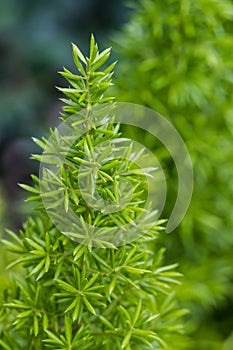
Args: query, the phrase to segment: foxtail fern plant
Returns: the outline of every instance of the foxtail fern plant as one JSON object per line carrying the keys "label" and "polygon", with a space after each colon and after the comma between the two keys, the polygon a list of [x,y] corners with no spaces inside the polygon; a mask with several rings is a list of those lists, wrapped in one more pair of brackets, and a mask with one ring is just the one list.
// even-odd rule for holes
{"label": "foxtail fern plant", "polygon": [[[61,118],[63,125],[67,126],[71,134],[62,135],[58,129],[52,130],[50,139],[34,140],[43,150],[43,156],[36,155],[32,157],[48,165],[42,168],[40,179],[33,174],[34,186],[20,185],[31,194],[28,200],[36,203],[35,214],[27,220],[19,234],[7,231],[9,239],[3,240],[5,246],[15,257],[9,267],[11,283],[1,296],[0,331],[0,345],[2,349],[92,349],[110,350],[117,349],[181,349],[183,342],[183,329],[181,317],[187,312],[177,307],[174,288],[180,274],[174,270],[177,264],[162,266],[164,248],[159,247],[155,253],[150,243],[158,237],[162,222],[154,219],[153,213],[145,217],[144,233],[137,240],[129,242],[125,239],[128,233],[124,229],[125,225],[131,224],[144,211],[147,189],[146,177],[136,167],[133,154],[128,162],[124,153],[130,153],[130,147],[121,148],[123,156],[112,159],[111,155],[114,150],[112,141],[118,141],[120,134],[119,127],[114,121],[114,98],[104,95],[110,86],[115,63],[105,66],[110,54],[110,48],[100,53],[92,35],[90,45],[90,55],[86,58],[75,44],[73,47],[73,56],[77,71],[76,75],[65,68],[61,73],[72,87],[58,89],[67,96],[63,100],[65,104]],[[98,204],[117,202],[118,198],[127,200],[119,211],[106,212],[103,208],[98,210]],[[112,228],[117,228],[122,243],[117,246],[111,239]],[[80,227],[68,221],[70,212],[79,219]],[[98,160],[102,164],[97,167],[93,178],[93,167]],[[126,189],[122,189],[122,181],[127,177]],[[91,206],[93,198],[97,201],[97,208]],[[83,177],[85,186],[79,185]],[[19,264],[16,274],[13,267]],[[77,138],[81,129],[83,134]]]}

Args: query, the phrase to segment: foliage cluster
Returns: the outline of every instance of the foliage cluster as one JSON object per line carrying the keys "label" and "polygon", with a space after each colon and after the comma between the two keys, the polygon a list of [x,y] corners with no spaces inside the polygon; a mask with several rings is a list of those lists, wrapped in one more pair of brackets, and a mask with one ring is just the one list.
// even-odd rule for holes
{"label": "foliage cluster", "polygon": [[[193,336],[193,349],[232,349],[232,282],[233,264],[232,255],[233,234],[233,217],[231,213],[233,193],[232,178],[233,151],[232,146],[232,84],[233,80],[232,53],[232,25],[233,9],[232,2],[225,0],[198,0],[193,2],[188,0],[173,0],[165,1],[142,0],[131,5],[134,11],[129,22],[113,41],[121,59],[117,71],[116,97],[124,101],[134,101],[152,108],[166,117],[173,123],[184,139],[191,155],[195,174],[195,184],[194,193],[190,208],[181,226],[165,241],[168,246],[168,259],[174,258],[179,260],[183,272],[185,276],[184,283],[179,290],[179,297],[191,310],[190,332]],[[167,172],[168,184],[168,197],[165,217],[169,216],[170,206],[174,201],[176,194],[176,173],[169,156],[156,141],[138,131],[139,138],[145,140],[150,147],[156,149],[156,153]]]}
{"label": "foliage cluster", "polygon": [[[46,193],[40,189],[46,184],[33,175],[34,186],[20,185],[31,194],[28,200],[36,203],[37,214],[29,218],[18,235],[8,230],[8,239],[3,240],[4,245],[15,256],[8,268],[19,265],[18,273],[10,272],[11,284],[1,295],[0,334],[0,344],[3,349],[84,349],[171,349],[186,348],[181,317],[188,312],[178,307],[175,295],[175,285],[179,283],[180,274],[176,270],[176,264],[163,264],[164,248],[157,248],[154,252],[154,240],[158,237],[162,222],[155,221],[151,212],[151,229],[134,242],[124,244],[124,225],[132,223],[137,215],[144,210],[143,204],[145,200],[143,194],[146,190],[146,177],[139,172],[135,172],[134,157],[130,163],[123,157],[113,160],[109,156],[113,149],[107,146],[100,161],[98,147],[103,140],[111,145],[112,140],[119,138],[119,131],[113,120],[108,118],[108,109],[114,107],[113,98],[105,96],[105,92],[111,84],[112,71],[115,63],[103,68],[110,54],[110,48],[100,53],[92,35],[90,46],[90,57],[85,57],[77,46],[73,45],[73,56],[78,73],[74,74],[65,68],[62,74],[72,87],[60,89],[66,96],[65,103],[61,117],[63,122],[73,128],[74,133],[81,128],[84,132],[81,138],[72,142],[72,147],[67,150],[67,138],[59,134],[58,129],[51,130],[51,139],[34,140],[44,150],[48,150],[45,156],[48,165],[53,165],[59,155],[65,154],[64,163],[60,166],[59,162],[47,171],[47,185],[60,185],[64,190],[60,203],[49,186]],[[131,201],[120,211],[111,215],[91,208],[83,199],[77,178],[82,170],[81,165],[89,164],[85,176],[93,175],[93,166],[97,161],[101,162],[95,174],[94,179],[103,198],[107,201],[117,201],[119,183],[126,175],[132,186]],[[84,225],[71,234],[63,234],[51,219],[52,213],[59,214],[58,205],[62,205],[67,213],[72,209]],[[109,241],[102,240],[100,232],[112,226],[118,227],[123,237],[122,245],[117,247]],[[95,128],[95,119],[101,109],[105,114],[102,124]],[[85,228],[87,223],[99,229],[93,233]],[[43,196],[51,199],[48,206],[44,206]],[[41,156],[35,155],[34,159],[42,160]],[[91,184],[87,184],[87,190],[91,189]],[[123,150],[129,152],[131,148]]]}

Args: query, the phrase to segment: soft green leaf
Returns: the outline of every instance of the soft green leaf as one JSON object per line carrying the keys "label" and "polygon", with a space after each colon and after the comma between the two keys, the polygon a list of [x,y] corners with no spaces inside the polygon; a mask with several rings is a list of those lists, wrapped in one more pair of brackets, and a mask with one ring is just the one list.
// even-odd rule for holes
{"label": "soft green leaf", "polygon": [[91,304],[85,296],[84,295],[82,299],[86,307],[92,314],[96,315],[96,314],[95,310]]}

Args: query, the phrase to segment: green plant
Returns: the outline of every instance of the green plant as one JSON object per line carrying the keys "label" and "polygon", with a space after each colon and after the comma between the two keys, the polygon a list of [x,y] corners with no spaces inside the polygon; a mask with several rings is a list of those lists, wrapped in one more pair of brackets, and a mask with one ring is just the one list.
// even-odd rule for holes
{"label": "green plant", "polygon": [[[40,179],[32,175],[35,186],[20,185],[31,193],[29,200],[35,202],[38,214],[28,219],[19,235],[7,230],[10,240],[2,240],[8,250],[17,255],[8,268],[19,264],[21,270],[11,273],[11,285],[1,297],[0,344],[3,349],[100,349],[176,349],[187,348],[181,318],[188,311],[178,308],[175,296],[175,287],[181,274],[175,271],[176,264],[164,266],[162,262],[164,249],[158,247],[154,253],[154,241],[158,236],[162,222],[155,221],[153,213],[145,217],[144,234],[134,242],[124,242],[124,225],[133,223],[135,218],[144,211],[145,195],[147,191],[146,175],[138,170],[132,153],[130,163],[124,155],[130,152],[130,148],[122,148],[122,155],[113,160],[110,156],[114,150],[112,141],[119,138],[119,125],[114,124],[114,105],[113,98],[104,96],[105,92],[111,84],[112,71],[115,64],[102,68],[110,54],[110,48],[99,53],[93,36],[90,43],[90,56],[85,58],[77,46],[73,45],[73,55],[78,74],[74,74],[66,69],[61,73],[73,87],[59,89],[67,96],[61,117],[63,123],[74,132],[70,135],[61,135],[58,129],[52,130],[50,139],[34,140],[43,150],[43,156],[36,155],[32,157],[47,164],[43,169]],[[101,162],[94,179],[98,191],[106,202],[117,201],[121,187],[120,183],[126,176],[131,186],[131,196],[126,206],[119,211],[110,214],[93,208],[84,200],[83,193],[93,199],[95,194],[92,182],[93,166],[101,155]],[[79,219],[82,225],[71,232],[63,234],[54,222],[58,215],[61,222],[64,218],[59,213],[61,206],[69,216],[70,209]],[[123,240],[120,246],[116,246],[109,240],[103,239],[100,232],[109,232],[116,227],[123,231]],[[82,190],[79,185],[78,175],[90,180]],[[97,126],[96,119],[104,113],[104,117]],[[81,127],[83,136],[76,139]],[[67,231],[73,225],[69,221]],[[91,227],[97,228],[93,234]],[[58,193],[62,193],[62,197],[57,197]]]}
{"label": "green plant", "polygon": [[[182,223],[174,233],[164,241],[168,248],[168,261],[175,256],[179,261],[186,279],[178,292],[180,300],[192,310],[189,326],[192,336],[194,349],[215,349],[219,350],[232,331],[232,278],[233,268],[232,240],[233,217],[230,213],[232,206],[232,164],[233,160],[232,141],[232,25],[233,9],[231,1],[199,0],[193,2],[188,0],[172,0],[166,1],[142,0],[131,5],[134,11],[130,20],[114,40],[114,46],[118,51],[120,62],[116,71],[115,94],[119,100],[137,102],[152,108],[167,117],[176,127],[184,139],[192,157],[195,176],[195,186],[192,200],[189,210]],[[155,149],[158,157],[166,170],[169,188],[165,213],[167,218],[176,195],[175,170],[169,156],[153,138],[139,131],[131,136],[138,135],[151,149]]]}

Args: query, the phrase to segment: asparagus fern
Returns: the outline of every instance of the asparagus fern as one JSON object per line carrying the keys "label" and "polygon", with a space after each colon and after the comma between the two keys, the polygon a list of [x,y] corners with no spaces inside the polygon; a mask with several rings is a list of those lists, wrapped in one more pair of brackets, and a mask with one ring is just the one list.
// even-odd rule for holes
{"label": "asparagus fern", "polygon": [[[72,129],[72,145],[67,151],[67,143],[70,135],[60,135],[57,129],[51,131],[50,139],[34,140],[43,149],[43,155],[35,155],[33,158],[47,163],[48,168],[45,177],[38,178],[33,174],[34,186],[20,185],[31,194],[28,200],[35,202],[35,214],[27,220],[19,234],[7,230],[8,238],[3,240],[4,246],[16,256],[10,265],[11,286],[1,295],[0,344],[3,349],[97,349],[174,349],[174,343],[179,337],[183,337],[183,326],[180,318],[188,311],[177,308],[174,286],[179,282],[180,275],[176,270],[176,264],[163,266],[164,249],[160,247],[154,253],[154,241],[158,237],[162,221],[157,222],[152,214],[150,229],[135,241],[126,242],[123,234],[121,245],[117,246],[109,240],[100,239],[99,231],[103,230],[108,231],[115,227],[123,230],[124,225],[130,224],[144,209],[146,189],[146,177],[135,171],[135,164],[120,156],[114,160],[109,156],[113,150],[110,141],[119,139],[119,126],[114,123],[113,113],[108,119],[108,111],[114,109],[114,98],[105,95],[110,86],[115,62],[103,68],[110,55],[110,48],[100,53],[92,35],[90,45],[90,55],[86,58],[75,44],[73,47],[73,57],[78,73],[73,73],[65,68],[61,73],[72,87],[58,89],[66,96],[61,117],[63,123]],[[86,197],[89,201],[96,195],[91,189],[91,180],[82,190],[77,180],[87,164],[85,178],[91,179],[91,164],[99,158],[102,149],[101,167],[97,169],[95,178],[97,189],[106,203],[116,201],[120,191],[120,182],[126,175],[131,187],[131,194],[125,206],[119,211],[110,214],[92,207],[83,197],[89,190],[92,198]],[[63,208],[68,218],[70,211],[78,217],[83,226],[74,228],[72,233],[60,230],[56,222],[59,208]],[[96,116],[100,116],[104,110],[105,117],[96,127]],[[82,136],[76,141],[74,137],[82,127]],[[90,234],[90,227],[97,228],[94,236]],[[101,148],[102,141],[108,142],[109,147]],[[13,272],[15,265],[19,265],[17,272]],[[65,154],[60,164],[58,157]],[[127,148],[122,150],[123,154],[131,150]],[[57,197],[57,193],[62,193],[62,197]]]}

